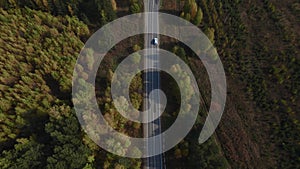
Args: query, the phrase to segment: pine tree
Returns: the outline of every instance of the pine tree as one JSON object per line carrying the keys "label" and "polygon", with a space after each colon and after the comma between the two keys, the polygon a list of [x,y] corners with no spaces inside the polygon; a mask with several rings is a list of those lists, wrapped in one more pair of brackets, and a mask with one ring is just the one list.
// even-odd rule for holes
{"label": "pine tree", "polygon": [[197,12],[196,16],[194,20],[194,24],[197,26],[199,26],[202,21],[203,17],[203,13],[201,8],[199,7],[197,11]]}
{"label": "pine tree", "polygon": [[10,150],[7,150],[3,151],[0,157],[0,168],[5,169],[35,168],[42,168],[45,162],[45,157],[43,151],[44,145],[38,143],[31,138],[30,139],[24,138],[20,138],[22,139],[17,139],[17,144],[14,145],[14,149]]}
{"label": "pine tree", "polygon": [[50,122],[46,124],[45,129],[47,133],[51,136],[52,140],[53,154],[47,158],[47,168],[71,168],[73,169],[78,168],[82,168],[88,164],[88,158],[91,154],[91,152],[87,146],[83,144],[80,127],[76,118],[70,107],[66,106],[56,106],[50,110]]}

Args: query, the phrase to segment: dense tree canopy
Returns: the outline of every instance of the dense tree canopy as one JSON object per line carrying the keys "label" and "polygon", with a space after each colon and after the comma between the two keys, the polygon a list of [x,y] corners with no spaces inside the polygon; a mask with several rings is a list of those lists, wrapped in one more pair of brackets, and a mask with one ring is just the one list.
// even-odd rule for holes
{"label": "dense tree canopy", "polygon": [[[0,157],[1,161],[1,168],[43,168],[48,165],[51,168],[60,168],[63,166],[85,166],[88,157],[83,155],[91,151],[83,145],[79,127],[76,119],[68,106],[61,107],[53,107],[51,106],[65,102],[69,104],[71,85],[71,80],[73,69],[78,53],[83,45],[80,39],[90,34],[87,26],[73,17],[55,17],[43,12],[27,9],[7,10],[0,9],[1,23],[0,27],[1,31],[0,52],[2,56],[1,61],[1,75],[1,105],[0,109],[1,117],[0,121],[1,139],[1,150],[4,150]],[[64,127],[66,131],[57,130]],[[50,120],[45,126],[49,116]],[[58,115],[63,112],[65,115]],[[56,119],[61,118],[61,122]],[[60,136],[59,132],[63,132]],[[56,162],[58,158],[60,162]]]}
{"label": "dense tree canopy", "polygon": [[116,12],[115,14],[116,5],[115,1],[107,0],[92,0],[88,1],[80,0],[25,0],[27,1],[21,0],[11,0],[7,1],[0,1],[0,7],[6,9],[22,7],[30,7],[28,8],[49,12],[54,15],[59,15],[63,16],[67,15],[72,16],[76,16],[87,24],[96,25],[100,24],[102,25],[109,21],[111,21],[116,18]]}
{"label": "dense tree canopy", "polygon": [[[219,55],[224,65],[229,84],[228,97],[233,103],[226,105],[225,119],[229,115],[230,120],[221,122],[216,135],[200,146],[197,139],[207,112],[206,107],[202,106],[195,124],[188,136],[172,149],[165,153],[167,164],[174,168],[250,168],[254,165],[263,168],[299,168],[299,149],[300,125],[297,110],[299,110],[299,63],[297,43],[299,38],[293,28],[298,26],[291,22],[299,13],[299,3],[293,0],[286,9],[279,9],[286,3],[267,0],[248,3],[238,0],[187,0],[178,2],[179,9],[165,11],[179,14],[183,18],[201,28],[215,48],[198,40],[194,45],[201,48],[197,51],[211,57],[203,60],[213,63]],[[115,19],[117,16],[144,11],[142,1],[135,0],[0,0],[0,135],[0,169],[45,168],[52,169],[76,168],[93,169],[97,168],[114,169],[137,169],[142,167],[142,160],[119,157],[101,149],[81,129],[72,106],[71,95],[71,80],[76,58],[84,43],[95,29]],[[108,123],[117,131],[135,137],[143,137],[142,124],[129,121],[117,112],[111,99],[110,84],[114,70],[127,54],[141,50],[144,42],[136,36],[123,41],[113,47],[103,59],[103,69],[97,73],[96,84],[103,90],[95,91],[99,107]],[[163,130],[177,118],[176,109],[181,106],[178,86],[172,78],[164,76],[162,71],[162,88],[168,95],[168,106],[163,115]],[[200,78],[198,82],[199,88],[205,86],[206,82],[200,69],[201,64],[195,59],[195,55],[188,47],[162,36],[160,46],[172,51],[188,64]],[[143,74],[139,73],[134,78],[130,86],[130,101],[136,109],[143,110]],[[105,142],[114,150],[124,153],[128,151],[138,154],[142,153],[128,141],[119,139],[109,139]],[[79,65],[75,68],[80,70],[81,82],[90,78],[83,70],[92,71],[94,59],[101,51],[89,49],[85,51],[89,57],[84,58],[87,65]],[[182,91],[186,96],[183,100],[188,100],[195,94],[189,80],[184,73],[180,73],[181,67],[175,64],[170,70],[179,74],[179,82],[187,87]],[[115,33],[109,29],[105,35],[106,42],[100,42],[96,45],[110,45]],[[139,54],[134,54],[131,61],[137,65],[142,59]],[[182,105],[186,113],[191,109],[192,105]],[[232,95],[235,91],[242,92],[243,97]],[[125,107],[128,103],[123,98],[119,98]],[[267,142],[271,146],[259,145],[262,141]],[[261,18],[267,21],[261,26]],[[120,147],[121,142],[126,144],[125,148]],[[203,91],[204,95],[210,96],[209,92]],[[126,71],[119,80],[124,80]],[[165,10],[163,4],[168,1],[162,1],[162,9]],[[253,124],[252,119],[257,120]]]}

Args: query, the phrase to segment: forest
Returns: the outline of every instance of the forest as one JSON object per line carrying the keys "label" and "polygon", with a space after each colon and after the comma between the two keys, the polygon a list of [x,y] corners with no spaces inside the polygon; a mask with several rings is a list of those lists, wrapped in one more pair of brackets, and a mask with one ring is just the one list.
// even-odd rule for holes
{"label": "forest", "polygon": [[[227,101],[224,114],[215,134],[203,144],[198,144],[198,137],[206,117],[211,95],[209,81],[204,66],[189,47],[169,37],[161,36],[160,47],[174,53],[187,63],[197,78],[199,88],[206,104],[200,109],[196,123],[185,139],[164,154],[167,168],[182,169],[197,168],[201,169],[216,168],[222,169],[233,168],[280,168],[293,169],[300,168],[300,118],[299,114],[300,66],[299,25],[300,3],[295,0],[283,2],[272,0],[221,0],[161,0],[161,12],[169,13],[184,18],[200,28],[217,49],[224,66],[228,85]],[[143,167],[143,160],[120,157],[106,151],[93,142],[82,129],[76,116],[71,98],[73,70],[79,53],[90,36],[104,25],[120,17],[135,13],[143,12],[143,1],[133,0],[0,0],[0,154],[0,168],[7,169],[31,168],[64,169],[138,169]],[[127,120],[116,111],[111,98],[110,87],[112,76],[119,63],[130,54],[144,48],[143,35],[138,35],[121,41],[108,52],[98,70],[96,81],[96,93],[98,105],[109,124],[116,130],[133,137],[142,137],[142,124]],[[177,116],[180,102],[177,83],[166,73],[161,73],[161,85],[168,98],[168,104],[162,116],[163,130],[171,126]],[[142,110],[143,88],[143,73],[136,75],[130,85],[130,98],[135,108]],[[122,151],[139,151],[129,146],[125,150],[118,148],[118,140],[111,140],[107,143],[114,149]],[[134,62],[139,62],[141,56],[135,55]],[[189,85],[189,81],[182,79],[182,83]],[[83,79],[88,79],[88,75],[82,74]],[[86,51],[93,55],[95,51]]]}

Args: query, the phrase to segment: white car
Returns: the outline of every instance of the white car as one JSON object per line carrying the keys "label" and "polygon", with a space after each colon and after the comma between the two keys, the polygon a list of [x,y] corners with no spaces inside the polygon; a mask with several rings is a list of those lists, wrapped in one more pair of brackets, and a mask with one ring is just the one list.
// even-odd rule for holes
{"label": "white car", "polygon": [[158,45],[158,38],[153,38],[151,42],[152,45]]}

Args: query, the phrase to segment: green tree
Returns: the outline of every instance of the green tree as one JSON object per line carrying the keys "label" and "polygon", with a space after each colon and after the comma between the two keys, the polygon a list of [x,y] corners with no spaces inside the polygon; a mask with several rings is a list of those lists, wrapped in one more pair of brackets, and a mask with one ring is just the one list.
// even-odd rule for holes
{"label": "green tree", "polygon": [[184,48],[178,46],[174,46],[172,52],[182,58],[185,58],[186,57],[186,53],[184,49]]}
{"label": "green tree", "polygon": [[136,43],[133,47],[133,51],[136,52],[142,49],[141,48],[138,44],[137,45]]}
{"label": "green tree", "polygon": [[139,4],[137,3],[133,3],[130,7],[131,14],[132,13],[139,13],[141,10],[141,8]]}
{"label": "green tree", "polygon": [[187,20],[187,21],[191,21],[193,23],[198,26],[201,22],[203,17],[203,15],[202,11],[200,7],[198,9],[198,6],[195,0],[186,0],[184,5],[183,10],[180,15],[180,17],[181,17]]}
{"label": "green tree", "polygon": [[49,122],[45,125],[45,129],[47,133],[51,136],[52,140],[53,154],[47,158],[47,168],[51,169],[54,168],[82,168],[88,164],[88,157],[91,156],[91,152],[87,146],[83,144],[80,127],[76,118],[73,112],[70,107],[62,105],[64,106],[56,106],[52,108],[49,112],[50,116]]}
{"label": "green tree", "polygon": [[211,44],[214,44],[215,42],[214,38],[215,38],[214,32],[215,34],[215,29],[213,28],[207,28],[204,33],[205,33],[209,40],[210,40]]}
{"label": "green tree", "polygon": [[0,168],[5,169],[35,168],[42,168],[45,162],[45,157],[43,151],[44,145],[38,143],[34,140],[31,138],[29,139],[25,138],[21,138],[16,140],[17,144],[14,145],[14,149],[8,150],[3,151],[0,157]]}
{"label": "green tree", "polygon": [[138,53],[134,53],[132,56],[132,60],[133,64],[136,64],[140,63],[141,57],[142,56]]}
{"label": "green tree", "polygon": [[197,11],[197,13],[194,20],[194,24],[197,26],[199,26],[202,21],[203,17],[203,13],[201,8],[199,7]]}

